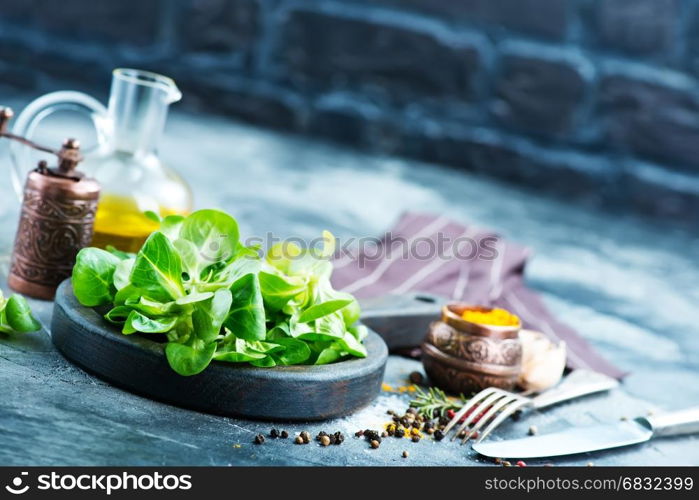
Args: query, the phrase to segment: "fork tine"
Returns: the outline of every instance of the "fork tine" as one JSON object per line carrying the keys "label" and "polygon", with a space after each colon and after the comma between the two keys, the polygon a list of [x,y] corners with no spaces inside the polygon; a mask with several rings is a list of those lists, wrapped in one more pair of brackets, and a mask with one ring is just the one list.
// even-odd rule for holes
{"label": "fork tine", "polygon": [[529,401],[525,399],[519,398],[520,400],[510,405],[501,412],[489,425],[480,435],[476,442],[480,442],[484,439],[507,418],[518,410],[527,405]]}
{"label": "fork tine", "polygon": [[446,426],[443,431],[444,435],[448,433],[470,409],[476,407],[478,402],[489,396],[498,389],[492,388],[486,388],[475,395],[469,400],[468,404],[461,408],[455,415],[452,419]]}
{"label": "fork tine", "polygon": [[478,421],[468,433],[464,437],[461,442],[462,445],[468,441],[474,433],[479,431],[483,426],[496,416],[499,411],[503,408],[519,399],[518,395],[508,393],[508,395],[494,403],[491,407]]}
{"label": "fork tine", "polygon": [[452,437],[452,441],[457,438],[459,434],[477,418],[482,412],[486,410],[497,401],[504,397],[506,398],[511,394],[498,389],[495,389],[492,394],[473,409],[473,410],[460,426],[457,429]]}

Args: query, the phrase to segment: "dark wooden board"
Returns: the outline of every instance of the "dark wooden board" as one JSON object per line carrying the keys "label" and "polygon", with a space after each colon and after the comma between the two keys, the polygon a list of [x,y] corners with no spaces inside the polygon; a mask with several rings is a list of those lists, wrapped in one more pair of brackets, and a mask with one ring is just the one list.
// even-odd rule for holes
{"label": "dark wooden board", "polygon": [[260,368],[239,364],[214,362],[203,372],[195,376],[183,377],[172,371],[165,358],[163,344],[139,335],[124,335],[103,319],[95,310],[80,305],[74,297],[71,284],[68,279],[59,288],[56,295],[52,323],[52,341],[65,357],[88,371],[117,386],[151,398],[183,407],[215,414],[269,420],[292,421],[320,420],[347,415],[371,403],[380,391],[388,354],[387,346],[376,333],[370,331],[365,343],[368,353],[367,358],[350,360],[322,366],[299,366]]}

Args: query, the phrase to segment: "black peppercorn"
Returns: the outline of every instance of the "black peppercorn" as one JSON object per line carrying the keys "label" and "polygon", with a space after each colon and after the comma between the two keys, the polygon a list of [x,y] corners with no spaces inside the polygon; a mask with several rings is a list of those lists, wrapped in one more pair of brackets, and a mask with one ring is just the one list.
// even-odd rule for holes
{"label": "black peppercorn", "polygon": [[344,435],[339,431],[338,431],[334,434],[335,440],[335,444],[339,445],[340,444],[344,442]]}
{"label": "black peppercorn", "polygon": [[417,385],[422,384],[422,383],[424,379],[423,375],[420,372],[414,371],[410,373],[409,378],[410,382]]}
{"label": "black peppercorn", "polygon": [[443,431],[438,429],[438,430],[435,431],[433,435],[435,440],[440,441],[444,438],[444,434]]}
{"label": "black peppercorn", "polygon": [[254,443],[260,445],[264,443],[265,441],[265,437],[261,434],[257,434],[254,439]]}
{"label": "black peppercorn", "polygon": [[420,441],[420,436],[418,435],[413,435],[411,439],[412,439],[412,441],[416,443]]}
{"label": "black peppercorn", "polygon": [[322,437],[327,437],[328,439],[329,444],[334,444],[336,443],[336,439],[335,435],[331,434],[329,435],[324,436]]}
{"label": "black peppercorn", "polygon": [[362,437],[364,433],[363,429],[355,432],[355,437]]}
{"label": "black peppercorn", "polygon": [[274,439],[278,437],[279,437],[279,432],[278,430],[273,428],[270,432],[270,437]]}
{"label": "black peppercorn", "polygon": [[395,437],[399,438],[403,438],[405,435],[405,429],[402,427],[397,427],[395,431]]}
{"label": "black peppercorn", "polygon": [[282,430],[280,435],[282,439],[287,439],[289,436],[288,432],[286,430]]}

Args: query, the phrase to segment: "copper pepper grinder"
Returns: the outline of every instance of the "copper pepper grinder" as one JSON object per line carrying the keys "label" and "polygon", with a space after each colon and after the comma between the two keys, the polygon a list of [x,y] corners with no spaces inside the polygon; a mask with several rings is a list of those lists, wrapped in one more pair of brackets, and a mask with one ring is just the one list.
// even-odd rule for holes
{"label": "copper pepper grinder", "polygon": [[36,169],[29,173],[25,184],[20,219],[11,260],[8,284],[15,291],[39,299],[53,299],[58,284],[70,276],[78,251],[91,243],[94,221],[100,190],[98,182],[75,170],[82,158],[77,139],[67,139],[58,151],[37,144],[7,131],[7,125],[13,114],[11,108],[0,108],[0,137],[18,141],[32,148],[56,155],[58,159],[58,167],[49,167],[45,161],[40,161]]}

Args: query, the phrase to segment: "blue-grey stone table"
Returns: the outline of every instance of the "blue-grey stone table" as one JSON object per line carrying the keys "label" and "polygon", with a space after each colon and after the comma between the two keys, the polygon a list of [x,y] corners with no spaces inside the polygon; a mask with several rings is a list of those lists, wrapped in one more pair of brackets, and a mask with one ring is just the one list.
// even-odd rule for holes
{"label": "blue-grey stone table", "polygon": [[[324,228],[341,238],[377,235],[390,226],[401,212],[408,209],[444,213],[456,219],[494,228],[513,240],[526,244],[535,251],[526,272],[531,286],[541,292],[554,312],[574,326],[604,354],[631,373],[617,391],[566,404],[506,424],[494,439],[524,436],[532,423],[542,432],[699,404],[699,242],[694,234],[630,217],[598,213],[438,166],[362,154],[253,128],[220,118],[173,113],[161,149],[164,160],[177,168],[192,185],[198,207],[221,207],[238,217],[243,234],[314,237]],[[45,329],[19,338],[0,337],[0,465],[442,465],[480,465],[489,463],[458,443],[389,439],[377,450],[369,449],[365,441],[351,437],[341,446],[295,445],[289,440],[252,445],[255,433],[268,433],[271,424],[211,416],[166,405],[116,389],[72,365],[57,352],[50,340],[51,302],[31,301]],[[699,437],[657,440],[643,445],[596,454],[555,459],[554,464],[640,465],[699,464]],[[324,423],[302,424],[273,424],[292,433],[340,430],[350,436],[359,428],[378,428],[387,420],[386,409],[404,410],[411,396],[384,391],[373,405],[352,416]],[[19,210],[9,180],[7,146],[2,146],[0,197],[0,284],[5,292],[8,262]],[[395,387],[404,385],[408,373],[421,368],[418,362],[391,356],[385,382]],[[42,136],[58,142],[69,129],[76,136],[67,117],[57,117]],[[20,110],[29,100],[21,96],[6,96],[4,102]],[[403,450],[411,452],[408,459],[400,458]]]}

